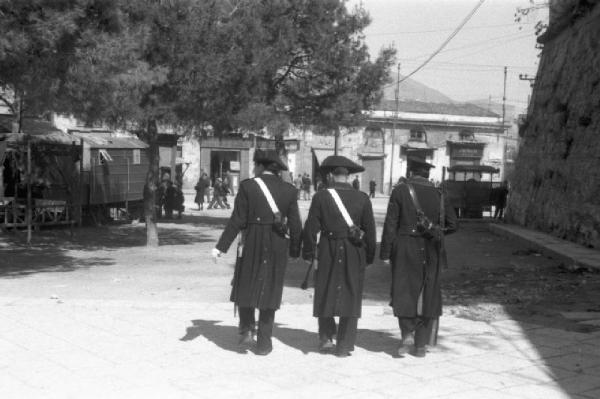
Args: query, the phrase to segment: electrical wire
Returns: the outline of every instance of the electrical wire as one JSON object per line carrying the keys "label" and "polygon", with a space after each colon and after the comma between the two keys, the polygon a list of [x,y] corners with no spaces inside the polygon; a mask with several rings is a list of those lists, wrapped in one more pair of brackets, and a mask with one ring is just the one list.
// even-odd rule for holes
{"label": "electrical wire", "polygon": [[[532,37],[532,34],[525,33],[521,32],[516,32],[507,35],[497,36],[480,41],[467,44],[462,46],[456,47],[452,47],[439,52],[440,53],[445,53],[462,50],[475,47],[479,47],[496,41],[502,40],[501,45],[509,41],[517,39],[528,38]],[[430,52],[405,59],[408,60],[417,60],[426,57],[430,56]]]}
{"label": "electrical wire", "polygon": [[[438,33],[452,31],[456,28],[446,28],[444,29],[431,30],[415,31],[402,31],[394,32],[372,33],[367,36],[385,36],[405,34],[411,34],[434,33]],[[509,27],[515,27],[520,26],[515,23],[510,24],[486,25],[475,26],[464,28],[463,30],[488,29],[492,28]],[[533,23],[521,23],[521,25],[530,25]]]}
{"label": "electrical wire", "polygon": [[444,49],[447,44],[459,33],[462,28],[472,17],[475,13],[481,6],[485,0],[479,0],[479,2],[467,16],[463,20],[459,25],[442,44],[436,51],[430,55],[428,59],[427,59],[418,67],[399,81],[398,84],[407,79],[416,73],[424,67],[440,52]]}
{"label": "electrical wire", "polygon": [[467,57],[469,57],[473,55],[478,55],[489,50],[495,49],[495,48],[504,46],[508,43],[516,42],[516,41],[525,39],[531,37],[531,35],[527,35],[525,36],[521,36],[515,37],[509,40],[506,40],[501,43],[494,44],[490,46],[474,51],[465,54],[461,54],[447,60],[445,61],[452,61]]}

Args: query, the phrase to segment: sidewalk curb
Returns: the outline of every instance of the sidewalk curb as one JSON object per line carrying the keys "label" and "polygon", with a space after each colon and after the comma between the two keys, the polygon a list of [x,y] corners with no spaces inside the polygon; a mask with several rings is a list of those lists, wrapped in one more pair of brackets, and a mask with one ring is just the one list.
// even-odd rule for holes
{"label": "sidewalk curb", "polygon": [[514,225],[503,225],[491,223],[487,226],[491,232],[498,235],[519,240],[539,252],[547,256],[560,261],[566,265],[586,268],[600,270],[600,251],[587,248],[575,243],[552,236],[548,234]]}

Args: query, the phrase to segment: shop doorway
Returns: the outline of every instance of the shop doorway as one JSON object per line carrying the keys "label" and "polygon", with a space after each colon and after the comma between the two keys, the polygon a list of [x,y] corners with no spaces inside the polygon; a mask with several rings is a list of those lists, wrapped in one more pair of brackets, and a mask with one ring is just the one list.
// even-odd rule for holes
{"label": "shop doorway", "polygon": [[233,194],[236,192],[239,185],[240,165],[240,151],[229,151],[211,150],[210,167],[210,178],[213,185],[217,177],[223,178],[225,180],[228,176],[230,179],[229,184]]}
{"label": "shop doorway", "polygon": [[362,176],[361,190],[368,193],[369,191],[369,185],[371,181],[375,181],[376,187],[376,192],[383,193],[383,158],[362,158],[362,164],[365,169],[365,171]]}

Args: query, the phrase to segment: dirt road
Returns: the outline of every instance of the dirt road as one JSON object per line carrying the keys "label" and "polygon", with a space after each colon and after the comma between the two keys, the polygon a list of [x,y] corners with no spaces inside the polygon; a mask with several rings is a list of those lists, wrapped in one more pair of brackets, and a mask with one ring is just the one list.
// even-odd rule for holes
{"label": "dirt road", "polygon": [[[223,302],[228,300],[235,251],[231,250],[217,265],[210,259],[210,251],[224,225],[224,217],[185,215],[183,221],[160,223],[161,248],[146,249],[144,224],[130,224],[76,229],[72,239],[67,230],[47,230],[35,233],[32,247],[25,246],[23,233],[3,233],[0,237],[0,294],[8,296],[39,297],[67,301],[71,298],[84,299],[124,299],[172,301]],[[515,241],[490,234],[485,223],[463,223],[459,232],[446,238],[450,267],[443,274],[444,284],[445,312],[472,319],[490,321],[509,317],[581,332],[596,328],[562,317],[561,312],[600,312],[600,274],[578,270],[570,272],[557,262],[518,245]],[[389,267],[377,261],[366,273],[364,304],[386,304],[389,300]],[[312,289],[304,291],[299,288],[306,269],[304,262],[298,261],[289,264],[283,302],[295,304],[312,302]]]}

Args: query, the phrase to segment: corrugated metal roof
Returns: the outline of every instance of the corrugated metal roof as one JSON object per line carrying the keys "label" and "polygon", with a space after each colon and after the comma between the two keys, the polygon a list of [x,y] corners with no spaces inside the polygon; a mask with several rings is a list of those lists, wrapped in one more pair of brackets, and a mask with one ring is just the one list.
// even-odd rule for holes
{"label": "corrugated metal roof", "polygon": [[106,149],[110,148],[117,149],[139,149],[146,148],[149,146],[139,139],[134,137],[114,137],[116,136],[107,137],[106,134],[100,134],[96,135],[93,133],[73,133],[72,136],[83,139],[84,143],[91,148],[101,148]]}

